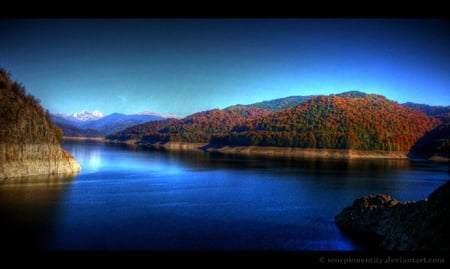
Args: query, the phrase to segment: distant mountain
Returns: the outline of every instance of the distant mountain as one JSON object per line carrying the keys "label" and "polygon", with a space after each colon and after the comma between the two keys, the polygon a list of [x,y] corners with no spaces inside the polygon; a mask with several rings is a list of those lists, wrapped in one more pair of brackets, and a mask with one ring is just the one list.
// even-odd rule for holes
{"label": "distant mountain", "polygon": [[[96,111],[92,113],[81,113],[75,113],[69,116],[62,114],[52,114],[52,120],[61,127],[66,137],[69,133],[74,134],[81,134],[73,136],[83,136],[83,134],[89,134],[88,137],[93,136],[98,136],[98,132],[102,136],[120,131],[132,126],[155,120],[162,120],[166,118],[156,113],[150,112],[128,115],[127,114],[115,113],[98,118],[102,112]],[[98,119],[88,119],[89,117]],[[76,117],[72,116],[76,114]],[[88,115],[94,115],[92,117]]]}
{"label": "distant mountain", "polygon": [[441,118],[442,117],[446,117],[446,115],[450,115],[450,106],[430,106],[430,105],[409,102],[401,104],[403,105],[403,106],[421,111],[429,115]]}
{"label": "distant mountain", "polygon": [[52,121],[62,129],[64,136],[69,137],[103,137],[104,135],[100,132],[97,130],[89,129],[85,129],[81,127],[82,124],[87,122],[72,119],[74,118],[68,117],[63,116],[65,115],[57,114],[52,114],[51,117]]}
{"label": "distant mountain", "polygon": [[129,114],[132,115],[148,115],[157,116],[169,119],[169,118],[180,119],[180,117],[176,115],[172,114],[162,114],[151,111],[144,111],[142,112],[137,113],[133,114]]}
{"label": "distant mountain", "polygon": [[79,128],[80,125],[85,122],[77,120],[74,119],[69,116],[63,114],[59,114],[59,113],[57,114],[51,114],[51,118],[53,122],[59,126],[64,125],[70,125]]}
{"label": "distant mountain", "polygon": [[104,135],[115,133],[123,130],[129,127],[147,122],[158,120],[163,120],[167,118],[155,114],[151,115],[144,114],[140,115],[139,114],[129,115],[118,113],[114,113],[100,119],[93,121],[86,122],[86,123],[79,126],[85,129],[92,129],[97,130]]}
{"label": "distant mountain", "polygon": [[82,129],[70,124],[62,123],[58,123],[57,125],[62,129],[64,136],[69,137],[101,137],[105,136],[102,133],[97,130],[91,129]]}
{"label": "distant mountain", "polygon": [[84,111],[74,113],[70,115],[68,115],[61,113],[55,114],[55,116],[71,121],[75,122],[80,121],[82,122],[96,120],[100,119],[104,117],[103,113],[98,110],[94,110],[91,112],[89,112],[85,110],[82,110]]}
{"label": "distant mountain", "polygon": [[[212,144],[233,145],[249,145],[345,149],[407,151],[418,139],[438,125],[439,121],[419,111],[411,109],[389,100],[383,96],[355,91],[333,95],[310,96],[305,99],[288,97],[275,100],[266,108],[259,108],[252,105],[239,105],[228,107],[222,110],[217,109],[196,113],[180,120],[152,122],[126,129],[119,133],[106,136],[113,140],[121,140],[136,139],[143,143],[150,143],[174,141],[191,142],[208,142]],[[300,103],[292,107],[282,100],[295,100]],[[283,110],[273,111],[276,107],[289,106]]]}
{"label": "distant mountain", "polygon": [[95,110],[92,112],[84,111],[76,113],[73,114],[72,117],[78,120],[83,121],[90,121],[100,119],[104,117],[103,113],[97,110]]}
{"label": "distant mountain", "polygon": [[69,115],[62,113],[60,113],[52,114],[52,120],[56,123],[60,124],[72,125],[78,128],[82,128],[83,125],[89,122],[94,121],[100,119],[104,117],[103,113],[97,110],[90,112],[83,110],[84,111],[74,113]]}

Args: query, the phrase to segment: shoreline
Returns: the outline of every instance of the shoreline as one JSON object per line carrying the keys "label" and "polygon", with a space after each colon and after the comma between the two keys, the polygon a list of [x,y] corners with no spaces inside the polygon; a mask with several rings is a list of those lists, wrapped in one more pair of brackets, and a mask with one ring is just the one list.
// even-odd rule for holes
{"label": "shoreline", "polygon": [[311,158],[334,159],[408,159],[407,152],[402,152],[398,151],[392,152],[378,150],[370,151],[366,151],[350,149],[320,149],[314,148],[270,147],[253,146],[245,147],[234,147],[226,146],[218,149],[214,148],[209,149],[206,151],[234,154],[248,155],[293,158]]}
{"label": "shoreline", "polygon": [[63,137],[64,141],[68,140],[69,141],[94,141],[103,142],[107,142],[104,137],[71,137],[65,136]]}
{"label": "shoreline", "polygon": [[65,150],[58,144],[21,144],[15,143],[13,144],[0,144],[0,179],[17,178],[22,177],[43,175],[72,174],[80,172],[82,168],[75,158]]}
{"label": "shoreline", "polygon": [[105,143],[116,144],[121,144],[158,150],[177,151],[196,151],[211,152],[225,154],[241,155],[248,156],[257,156],[283,158],[312,158],[335,159],[396,159],[405,160],[409,159],[406,151],[386,151],[378,150],[368,151],[349,149],[327,149],[305,148],[282,147],[264,146],[232,146],[212,145],[208,143],[198,143],[174,142],[147,144],[140,143],[136,140],[123,141],[111,140],[105,139]]}

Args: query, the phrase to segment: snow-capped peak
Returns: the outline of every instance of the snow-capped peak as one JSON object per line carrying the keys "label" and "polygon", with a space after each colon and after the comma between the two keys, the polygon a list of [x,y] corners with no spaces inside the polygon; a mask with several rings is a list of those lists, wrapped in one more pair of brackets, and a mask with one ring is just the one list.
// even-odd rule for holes
{"label": "snow-capped peak", "polygon": [[104,117],[103,113],[102,112],[98,110],[94,110],[91,112],[89,112],[85,110],[82,110],[84,111],[73,113],[71,116],[71,118],[81,121],[85,121],[96,120]]}
{"label": "snow-capped peak", "polygon": [[103,118],[104,116],[104,115],[101,111],[97,110],[93,110],[91,114],[94,116],[98,117],[99,118]]}

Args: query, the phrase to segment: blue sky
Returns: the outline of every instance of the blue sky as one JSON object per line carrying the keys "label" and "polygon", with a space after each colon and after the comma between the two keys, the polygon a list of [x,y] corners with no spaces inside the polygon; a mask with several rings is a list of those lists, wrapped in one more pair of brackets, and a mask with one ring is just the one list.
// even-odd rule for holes
{"label": "blue sky", "polygon": [[327,94],[355,90],[380,94],[400,103],[409,101],[434,105],[450,105],[450,21],[429,19],[170,19],[27,19],[12,20],[0,19],[0,66],[9,71],[14,79],[23,83],[28,92],[40,99],[43,106],[52,112],[72,113],[77,111],[98,109],[106,114],[115,112],[132,113],[148,110],[185,116],[202,110],[225,107],[234,104],[246,104],[294,95]]}

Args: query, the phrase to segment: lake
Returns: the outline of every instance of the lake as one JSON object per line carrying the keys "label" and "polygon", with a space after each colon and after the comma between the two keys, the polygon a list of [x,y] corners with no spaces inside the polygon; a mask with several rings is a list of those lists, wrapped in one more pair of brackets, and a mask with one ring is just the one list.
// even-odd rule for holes
{"label": "lake", "polygon": [[231,156],[202,152],[171,152],[146,150],[120,145],[112,145],[94,142],[65,142],[62,146],[79,161],[82,167],[81,173],[73,176],[50,176],[5,180],[0,183],[0,225],[5,234],[3,248],[51,250],[248,250],[298,250],[302,251],[327,250],[366,250],[367,246],[357,243],[340,232],[334,223],[334,216],[352,203],[355,198],[369,194],[385,193],[403,201],[422,199],[449,179],[447,163],[413,162],[406,160],[329,160],[311,159],[307,160],[258,158]]}

